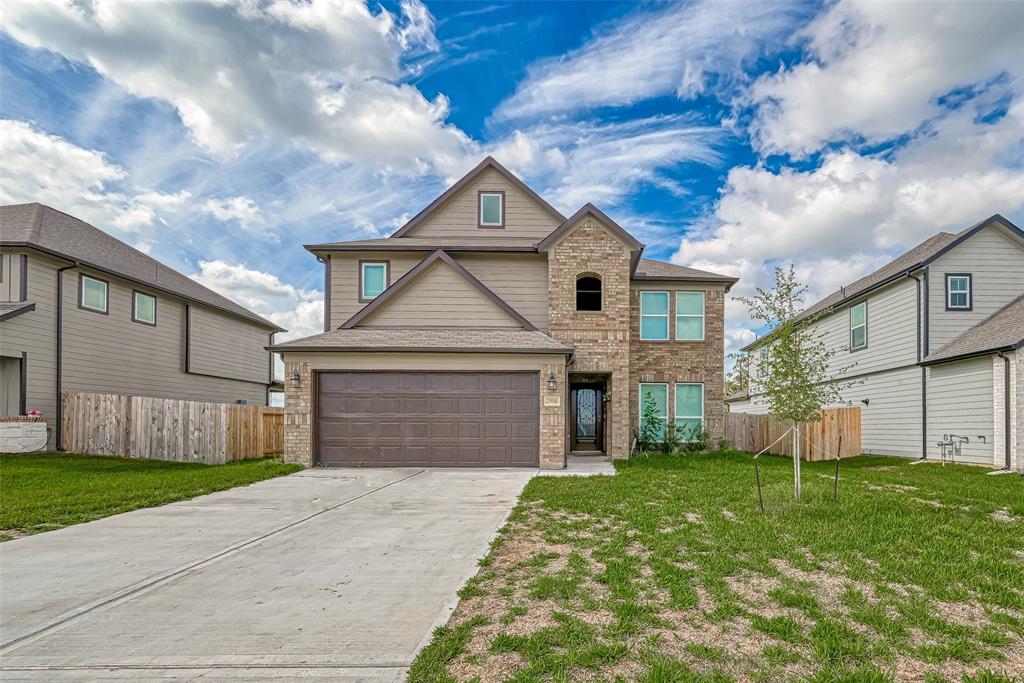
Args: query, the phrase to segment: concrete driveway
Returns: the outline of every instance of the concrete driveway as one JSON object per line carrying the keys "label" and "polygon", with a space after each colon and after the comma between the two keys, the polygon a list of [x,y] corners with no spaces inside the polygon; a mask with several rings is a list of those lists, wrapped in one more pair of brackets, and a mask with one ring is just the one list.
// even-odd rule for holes
{"label": "concrete driveway", "polygon": [[534,470],[377,469],[373,470],[312,470],[157,508],[138,511],[0,544],[0,679],[216,679],[277,680],[306,677],[347,681],[400,681],[419,648],[428,643],[432,630],[446,621],[457,600],[456,592],[476,570],[476,564]]}

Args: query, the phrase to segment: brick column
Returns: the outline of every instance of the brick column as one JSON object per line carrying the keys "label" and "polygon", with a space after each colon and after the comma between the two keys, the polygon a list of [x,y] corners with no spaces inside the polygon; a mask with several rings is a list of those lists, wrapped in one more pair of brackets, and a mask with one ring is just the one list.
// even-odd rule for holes
{"label": "brick column", "polygon": [[[566,461],[565,433],[566,425],[566,369],[564,364],[544,364],[540,370],[540,445],[539,464],[541,469],[564,469]],[[548,380],[553,373],[558,384],[554,392],[548,390]]]}
{"label": "brick column", "polygon": [[[284,458],[285,462],[299,464],[310,468],[313,463],[311,423],[312,393],[312,377],[310,364],[306,362],[285,362],[285,369]],[[292,388],[290,379],[297,370],[300,377],[300,387]]]}

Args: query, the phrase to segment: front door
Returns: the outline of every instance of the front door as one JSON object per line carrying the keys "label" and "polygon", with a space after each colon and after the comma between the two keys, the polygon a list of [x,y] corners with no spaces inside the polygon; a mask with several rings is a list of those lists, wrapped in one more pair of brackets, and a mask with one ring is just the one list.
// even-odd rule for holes
{"label": "front door", "polygon": [[603,450],[603,386],[596,384],[580,384],[571,386],[571,451],[593,451],[598,452]]}

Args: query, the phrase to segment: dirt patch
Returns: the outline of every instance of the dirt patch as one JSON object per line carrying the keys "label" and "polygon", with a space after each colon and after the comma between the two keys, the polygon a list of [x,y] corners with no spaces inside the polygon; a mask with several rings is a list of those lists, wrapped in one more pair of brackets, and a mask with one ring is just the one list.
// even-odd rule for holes
{"label": "dirt patch", "polygon": [[0,530],[0,542],[6,541],[13,540],[24,537],[28,535],[24,532],[17,530],[9,529]]}
{"label": "dirt patch", "polygon": [[1020,518],[1010,513],[1009,508],[1002,508],[990,514],[992,520],[1002,523],[1008,523],[1012,524],[1018,522]]}

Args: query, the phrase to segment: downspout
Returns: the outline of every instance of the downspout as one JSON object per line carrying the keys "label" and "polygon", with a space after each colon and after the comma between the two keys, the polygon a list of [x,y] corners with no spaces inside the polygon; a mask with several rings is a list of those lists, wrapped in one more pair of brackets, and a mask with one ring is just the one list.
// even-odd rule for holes
{"label": "downspout", "polygon": [[55,384],[56,412],[56,425],[55,432],[56,450],[62,451],[62,355],[63,294],[63,271],[80,267],[80,262],[76,260],[70,265],[58,268],[57,273],[56,320],[56,380]]}
{"label": "downspout", "polygon": [[[921,363],[926,354],[925,348],[927,344],[927,268],[922,274],[922,279],[908,272],[907,276],[915,280],[916,286],[916,293],[917,313],[916,318],[917,336],[917,364]],[[927,460],[927,368],[921,365],[921,443],[922,453],[921,460]],[[924,284],[924,308],[922,313],[922,280]]]}
{"label": "downspout", "polygon": [[1005,436],[1004,440],[1005,462],[1003,471],[1010,471],[1011,467],[1011,381],[1011,367],[1010,360],[1003,351],[999,351],[998,356],[1003,359],[1004,365],[1004,432]]}

